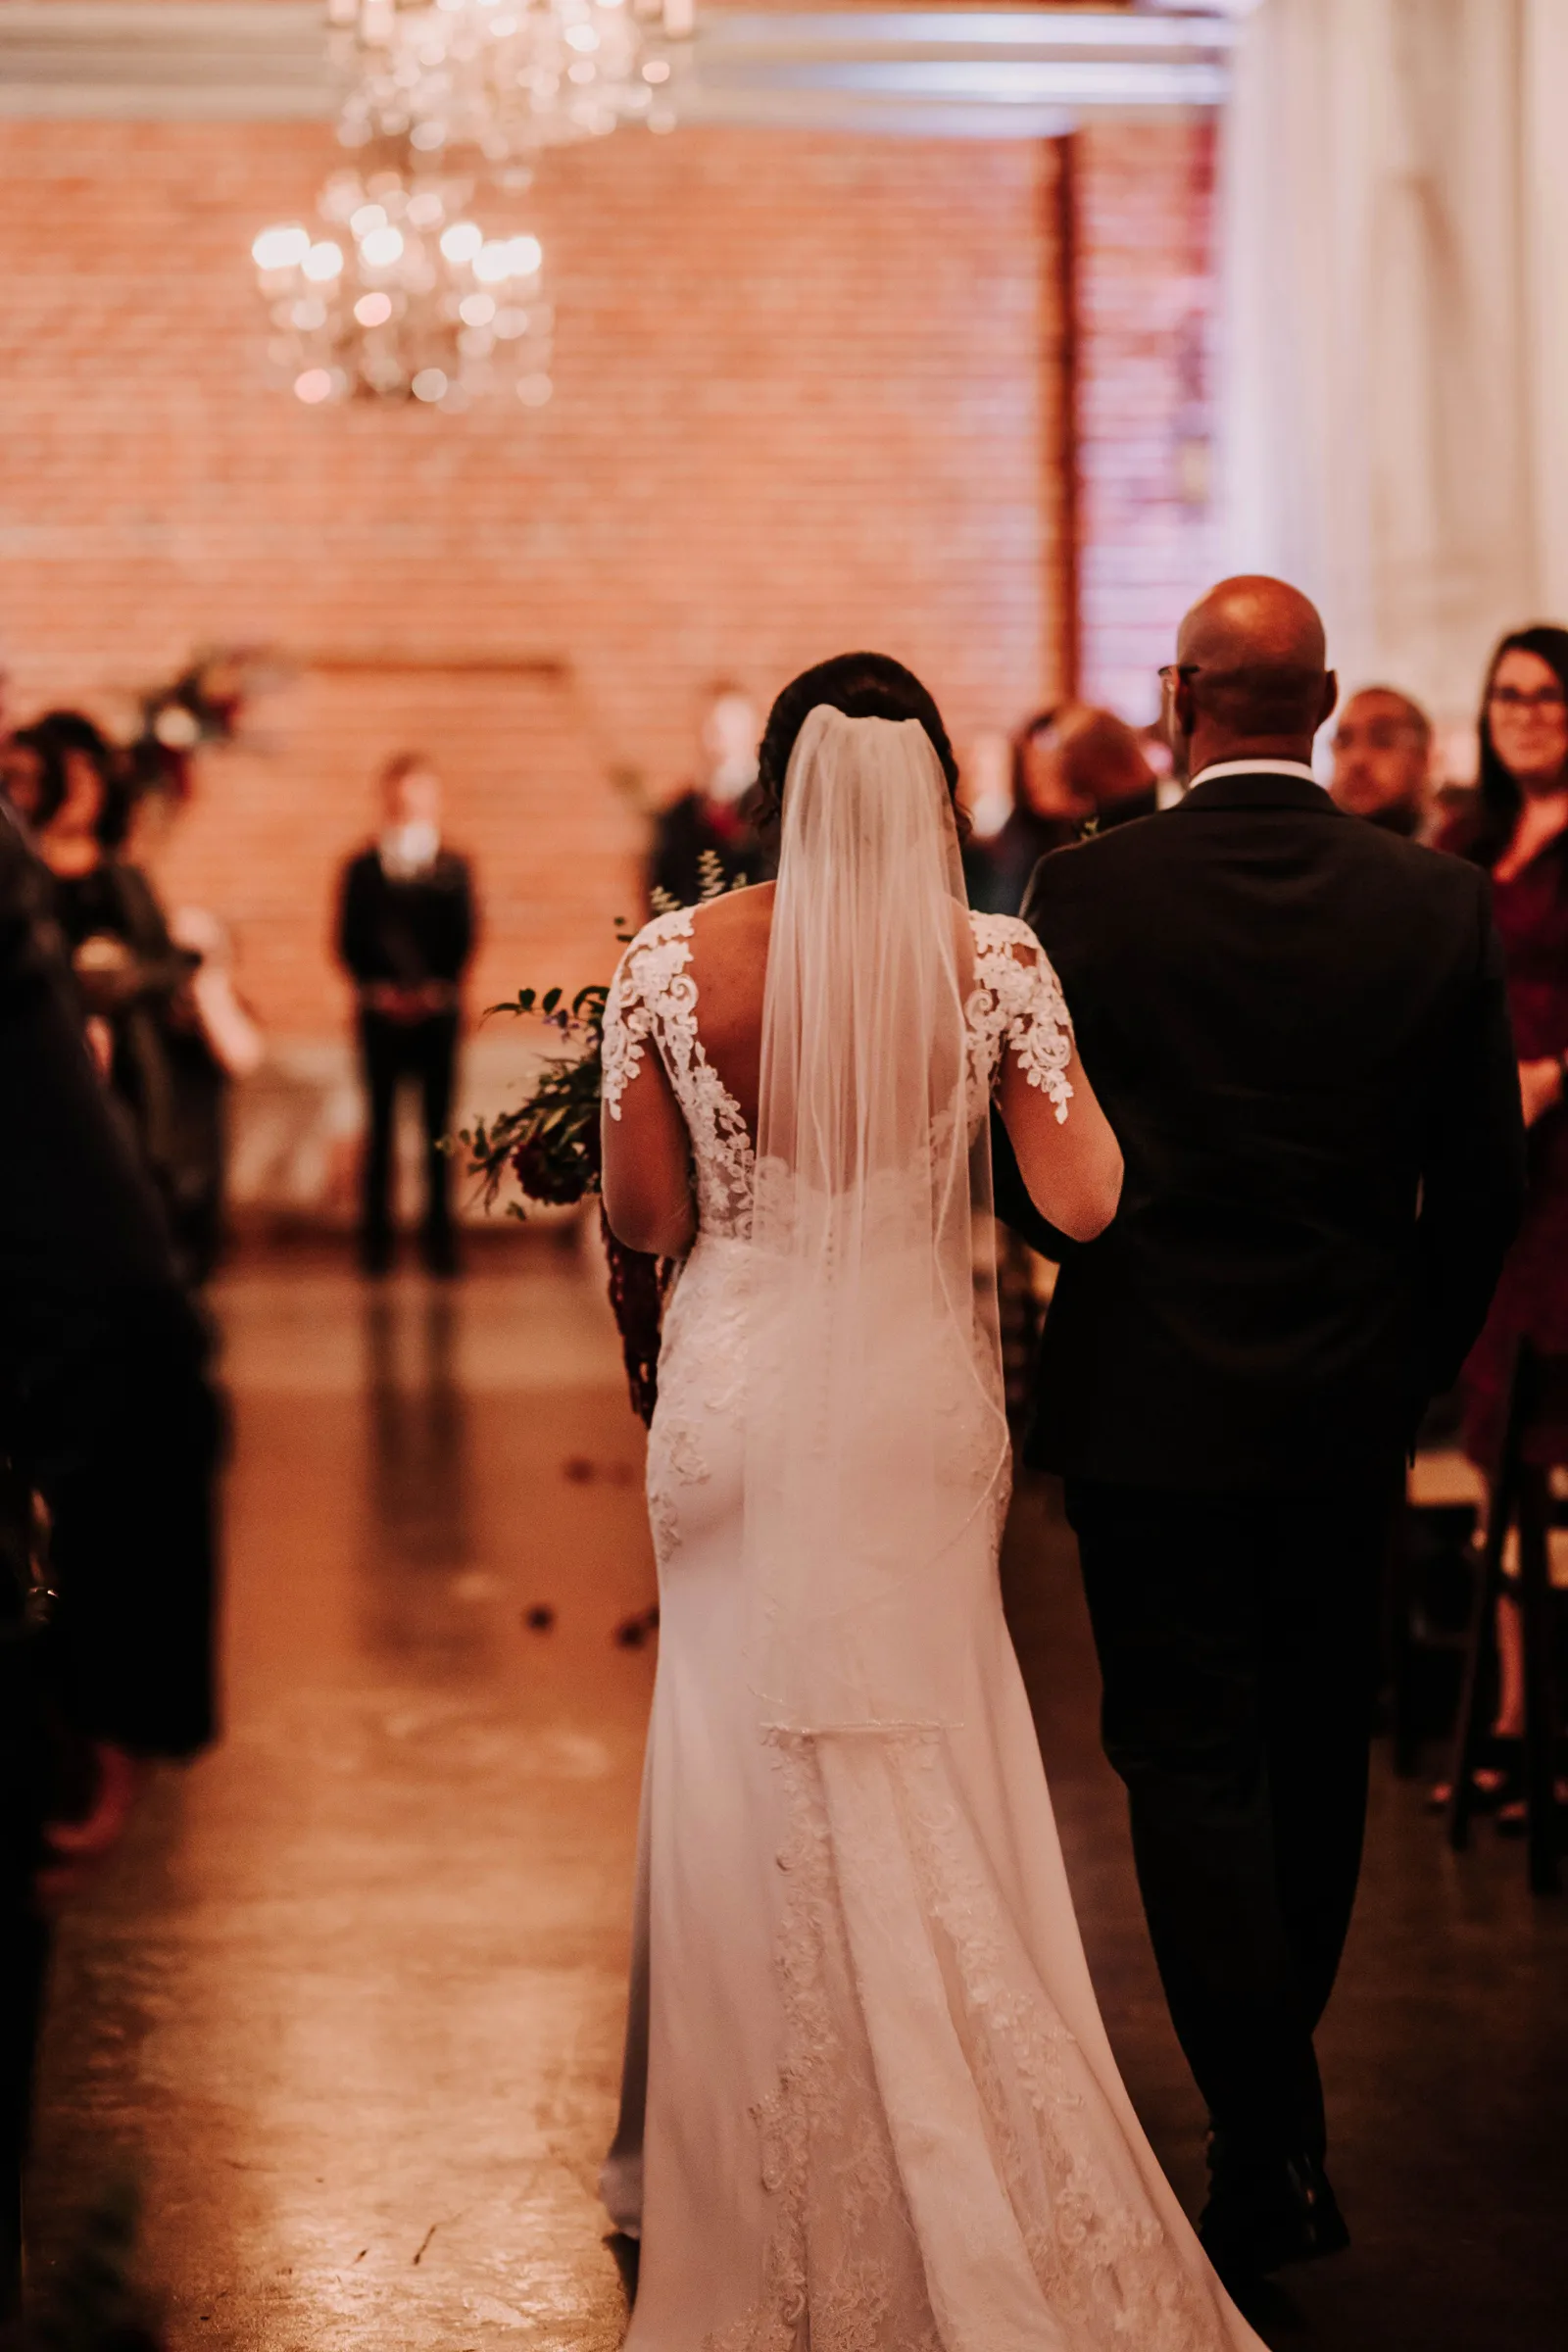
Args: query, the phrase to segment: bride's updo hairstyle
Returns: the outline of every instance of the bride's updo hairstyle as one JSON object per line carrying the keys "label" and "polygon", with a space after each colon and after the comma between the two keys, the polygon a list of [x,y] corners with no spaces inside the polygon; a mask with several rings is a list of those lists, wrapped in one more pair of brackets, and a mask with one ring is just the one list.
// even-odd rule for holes
{"label": "bride's updo hairstyle", "polygon": [[771,832],[780,821],[786,774],[796,742],[810,710],[824,704],[851,717],[873,717],[896,722],[918,720],[933,746],[954,803],[961,839],[967,830],[962,810],[957,807],[958,767],[941,714],[930,692],[910,670],[890,657],[861,651],[837,657],[804,671],[782,690],[771,709],[760,747],[758,790],[761,822]]}

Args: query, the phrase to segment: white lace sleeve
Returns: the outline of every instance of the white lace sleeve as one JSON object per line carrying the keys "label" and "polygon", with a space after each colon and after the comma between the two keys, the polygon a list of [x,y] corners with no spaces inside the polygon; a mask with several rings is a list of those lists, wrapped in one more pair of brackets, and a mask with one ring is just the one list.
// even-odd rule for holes
{"label": "white lace sleeve", "polygon": [[1013,1051],[1029,1084],[1042,1090],[1052,1102],[1058,1124],[1065,1122],[1074,1091],[1066,1074],[1073,1048],[1072,1026],[1059,982],[1043,949],[1026,924],[1011,916],[972,915],[976,950],[974,991],[968,1014],[972,1030],[987,1042],[989,1083],[994,1086],[1001,1076],[1004,1052]]}
{"label": "white lace sleeve", "polygon": [[619,1120],[621,1099],[641,1064],[643,1050],[652,1030],[652,1010],[643,990],[638,939],[624,952],[612,979],[605,1010],[602,1044],[602,1102],[612,1119]]}
{"label": "white lace sleeve", "polygon": [[652,1040],[657,1050],[659,1013],[682,988],[677,976],[686,956],[690,926],[690,909],[677,909],[647,924],[634,938],[619,960],[607,1000],[602,1040],[602,1100],[612,1118],[619,1120],[621,1100],[640,1069],[645,1046]]}

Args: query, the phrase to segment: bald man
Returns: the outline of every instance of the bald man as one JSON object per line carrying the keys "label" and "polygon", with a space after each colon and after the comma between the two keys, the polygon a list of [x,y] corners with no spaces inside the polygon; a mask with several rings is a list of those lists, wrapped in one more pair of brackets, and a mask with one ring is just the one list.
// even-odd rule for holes
{"label": "bald man", "polygon": [[1327,2134],[1312,2035],[1330,1994],[1352,1907],[1364,1824],[1377,1600],[1404,1454],[1427,1398],[1451,1384],[1480,1325],[1522,1200],[1522,1123],[1498,954],[1482,874],[1343,813],[1313,776],[1311,746],[1337,700],[1318,613],[1285,583],[1251,576],[1223,582],[1188,614],[1163,681],[1171,732],[1194,782],[1181,806],[1047,858],[1023,907],[1061,976],[1084,1060],[1126,1154],[1122,1207],[1101,1239],[1075,1247],[1035,1218],[1000,1137],[997,1192],[1004,1214],[1061,1266],[1044,1339],[1029,1461],[1063,1475],[1103,1678],[1103,1742],[1127,1788],[1139,1884],[1173,2021],[1210,2114],[1211,2191],[1200,2228],[1215,2266],[1234,2284],[1348,2242],[1324,2168]]}

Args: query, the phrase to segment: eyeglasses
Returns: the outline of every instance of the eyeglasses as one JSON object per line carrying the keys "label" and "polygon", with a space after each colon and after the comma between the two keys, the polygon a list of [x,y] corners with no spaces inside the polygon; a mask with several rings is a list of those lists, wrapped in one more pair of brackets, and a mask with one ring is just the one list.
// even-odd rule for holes
{"label": "eyeglasses", "polygon": [[1492,688],[1489,698],[1492,705],[1502,710],[1517,711],[1559,711],[1568,707],[1568,699],[1560,686],[1547,686],[1528,691],[1509,686]]}
{"label": "eyeglasses", "polygon": [[1167,690],[1171,690],[1180,679],[1197,675],[1202,665],[1195,663],[1170,663],[1160,667],[1157,674],[1162,686]]}

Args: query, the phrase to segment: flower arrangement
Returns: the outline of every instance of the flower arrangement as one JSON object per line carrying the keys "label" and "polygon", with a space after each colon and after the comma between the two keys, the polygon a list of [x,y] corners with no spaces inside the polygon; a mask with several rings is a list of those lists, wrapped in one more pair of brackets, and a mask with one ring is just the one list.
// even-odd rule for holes
{"label": "flower arrangement", "polygon": [[[489,1007],[486,1013],[537,1017],[578,1046],[573,1054],[549,1057],[542,1076],[525,1102],[487,1120],[478,1118],[459,1135],[488,1209],[510,1181],[521,1197],[507,1202],[508,1214],[525,1220],[529,1205],[569,1206],[599,1193],[601,1173],[600,1123],[603,1026],[609,988],[596,985],[580,989],[566,1005],[562,989],[522,989],[514,1000]],[[667,1263],[627,1249],[612,1235],[601,1205],[600,1222],[608,1260],[611,1300],[620,1334],[632,1406],[647,1425],[651,1421],[657,1397],[657,1372],[662,1301],[671,1269]]]}
{"label": "flower arrangement", "polygon": [[[486,1013],[537,1018],[577,1046],[573,1053],[549,1058],[538,1084],[522,1102],[489,1120],[478,1118],[457,1138],[467,1153],[468,1172],[479,1179],[484,1205],[490,1209],[510,1182],[520,1197],[507,1202],[507,1214],[525,1221],[529,1205],[570,1206],[600,1192],[603,1028],[610,988],[597,984],[579,989],[567,1004],[564,989],[521,989],[515,999],[488,1007]],[[655,1408],[661,1319],[672,1264],[628,1249],[612,1235],[601,1205],[601,1226],[608,1259],[610,1298],[620,1335],[633,1409],[649,1424]],[[721,862],[710,850],[699,858],[703,904],[744,885],[744,876],[727,883]],[[676,903],[658,888],[653,894],[653,913],[671,911]],[[624,945],[633,934],[618,926],[616,936]]]}
{"label": "flower arrangement", "polygon": [[135,715],[124,743],[129,777],[136,794],[162,792],[178,804],[190,798],[195,754],[206,746],[231,744],[236,740],[247,702],[269,679],[263,657],[254,648],[201,650],[172,681],[140,690],[134,698]]}

